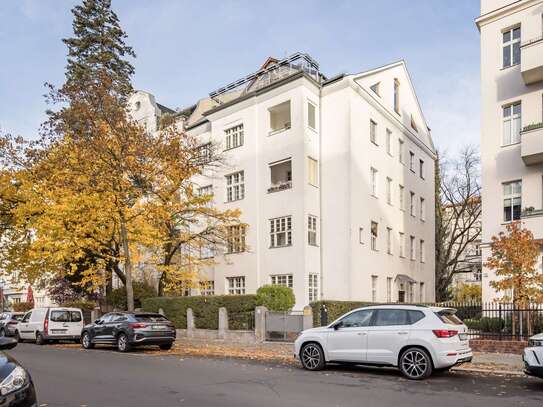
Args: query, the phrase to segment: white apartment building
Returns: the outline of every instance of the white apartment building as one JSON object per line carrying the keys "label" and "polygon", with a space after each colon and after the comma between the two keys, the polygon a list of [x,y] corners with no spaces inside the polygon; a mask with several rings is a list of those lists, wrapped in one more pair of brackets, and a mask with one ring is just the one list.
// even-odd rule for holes
{"label": "white apartment building", "polygon": [[[481,15],[475,20],[480,31],[481,47],[481,127],[482,195],[483,208],[482,213],[482,252],[483,262],[490,254],[489,243],[492,237],[504,229],[506,224],[514,220],[521,220],[524,226],[532,231],[536,239],[543,239],[543,33],[543,0],[481,0]],[[488,283],[496,278],[492,271],[483,267],[483,301],[491,301],[504,293],[497,294]]]}
{"label": "white apartment building", "polygon": [[[187,132],[200,138],[203,146],[210,142],[222,147],[227,165],[218,172],[198,181],[203,192],[213,192],[215,205],[221,208],[240,208],[242,221],[249,225],[246,229],[232,228],[227,253],[204,253],[215,256],[215,265],[202,272],[202,279],[208,282],[201,294],[250,294],[266,283],[292,286],[296,299],[295,310],[318,299],[380,301],[434,301],[434,171],[435,151],[429,130],[418,102],[404,62],[400,61],[370,71],[327,78],[319,70],[318,64],[306,54],[298,53],[281,61],[269,58],[258,71],[219,89],[189,108],[178,111]],[[160,116],[163,112],[149,93],[137,92],[131,101],[136,119]]]}

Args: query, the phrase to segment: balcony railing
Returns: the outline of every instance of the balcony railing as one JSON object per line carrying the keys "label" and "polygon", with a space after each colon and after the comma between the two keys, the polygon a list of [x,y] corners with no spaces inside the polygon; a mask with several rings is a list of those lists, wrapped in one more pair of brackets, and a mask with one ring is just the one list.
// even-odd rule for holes
{"label": "balcony railing", "polygon": [[521,213],[521,218],[534,217],[543,216],[543,209],[536,209],[533,207],[529,207],[524,209],[523,210]]}
{"label": "balcony railing", "polygon": [[292,181],[286,181],[284,182],[272,185],[267,191],[269,193],[279,192],[284,190],[291,189],[292,187]]}

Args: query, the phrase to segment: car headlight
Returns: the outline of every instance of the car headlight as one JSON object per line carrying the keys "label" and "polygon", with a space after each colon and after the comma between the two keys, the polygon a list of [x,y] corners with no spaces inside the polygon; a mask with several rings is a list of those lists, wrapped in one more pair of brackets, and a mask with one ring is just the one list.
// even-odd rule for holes
{"label": "car headlight", "polygon": [[529,340],[528,342],[528,346],[530,347],[534,347],[543,346],[543,340]]}
{"label": "car headlight", "polygon": [[27,373],[22,367],[18,366],[0,383],[0,394],[5,395],[21,388],[26,384],[27,380]]}

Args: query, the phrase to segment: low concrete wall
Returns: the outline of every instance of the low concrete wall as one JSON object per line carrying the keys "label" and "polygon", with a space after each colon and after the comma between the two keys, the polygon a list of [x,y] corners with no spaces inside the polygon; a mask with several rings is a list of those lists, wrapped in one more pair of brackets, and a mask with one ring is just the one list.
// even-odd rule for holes
{"label": "low concrete wall", "polygon": [[229,330],[221,333],[217,330],[199,329],[195,329],[190,331],[186,329],[177,329],[176,332],[178,338],[189,338],[207,340],[219,340],[227,342],[251,344],[257,342],[257,338],[254,331],[238,330]]}
{"label": "low concrete wall", "polygon": [[496,340],[490,340],[472,339],[469,341],[471,349],[475,352],[504,353],[521,354],[523,350],[527,345],[527,341]]}

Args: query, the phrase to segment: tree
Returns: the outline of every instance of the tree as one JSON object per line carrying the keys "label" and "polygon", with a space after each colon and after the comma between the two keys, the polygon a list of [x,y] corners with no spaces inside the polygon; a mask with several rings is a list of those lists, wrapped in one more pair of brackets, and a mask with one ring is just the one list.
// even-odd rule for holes
{"label": "tree", "polygon": [[466,303],[467,302],[476,302],[480,303],[482,300],[482,287],[477,284],[460,284],[454,288],[453,293],[453,300],[456,302]]}
{"label": "tree", "polygon": [[256,295],[256,301],[257,305],[263,305],[272,311],[287,311],[291,310],[295,303],[295,297],[291,288],[283,286],[271,285],[266,285],[258,288]]}
{"label": "tree", "polygon": [[491,249],[491,256],[487,259],[485,266],[494,271],[497,279],[490,282],[490,286],[499,292],[504,292],[501,300],[516,303],[524,303],[537,302],[543,300],[543,274],[535,268],[540,252],[539,246],[535,241],[531,231],[522,227],[519,220],[506,225],[506,232],[501,232],[496,236],[492,236]]}
{"label": "tree", "polygon": [[435,233],[436,301],[447,301],[452,297],[451,285],[456,274],[471,270],[472,265],[465,262],[466,251],[480,238],[481,230],[480,226],[481,206],[479,174],[479,156],[477,151],[474,147],[468,146],[462,149],[455,160],[446,160],[440,157],[436,160],[435,183],[435,214],[436,218]]}

